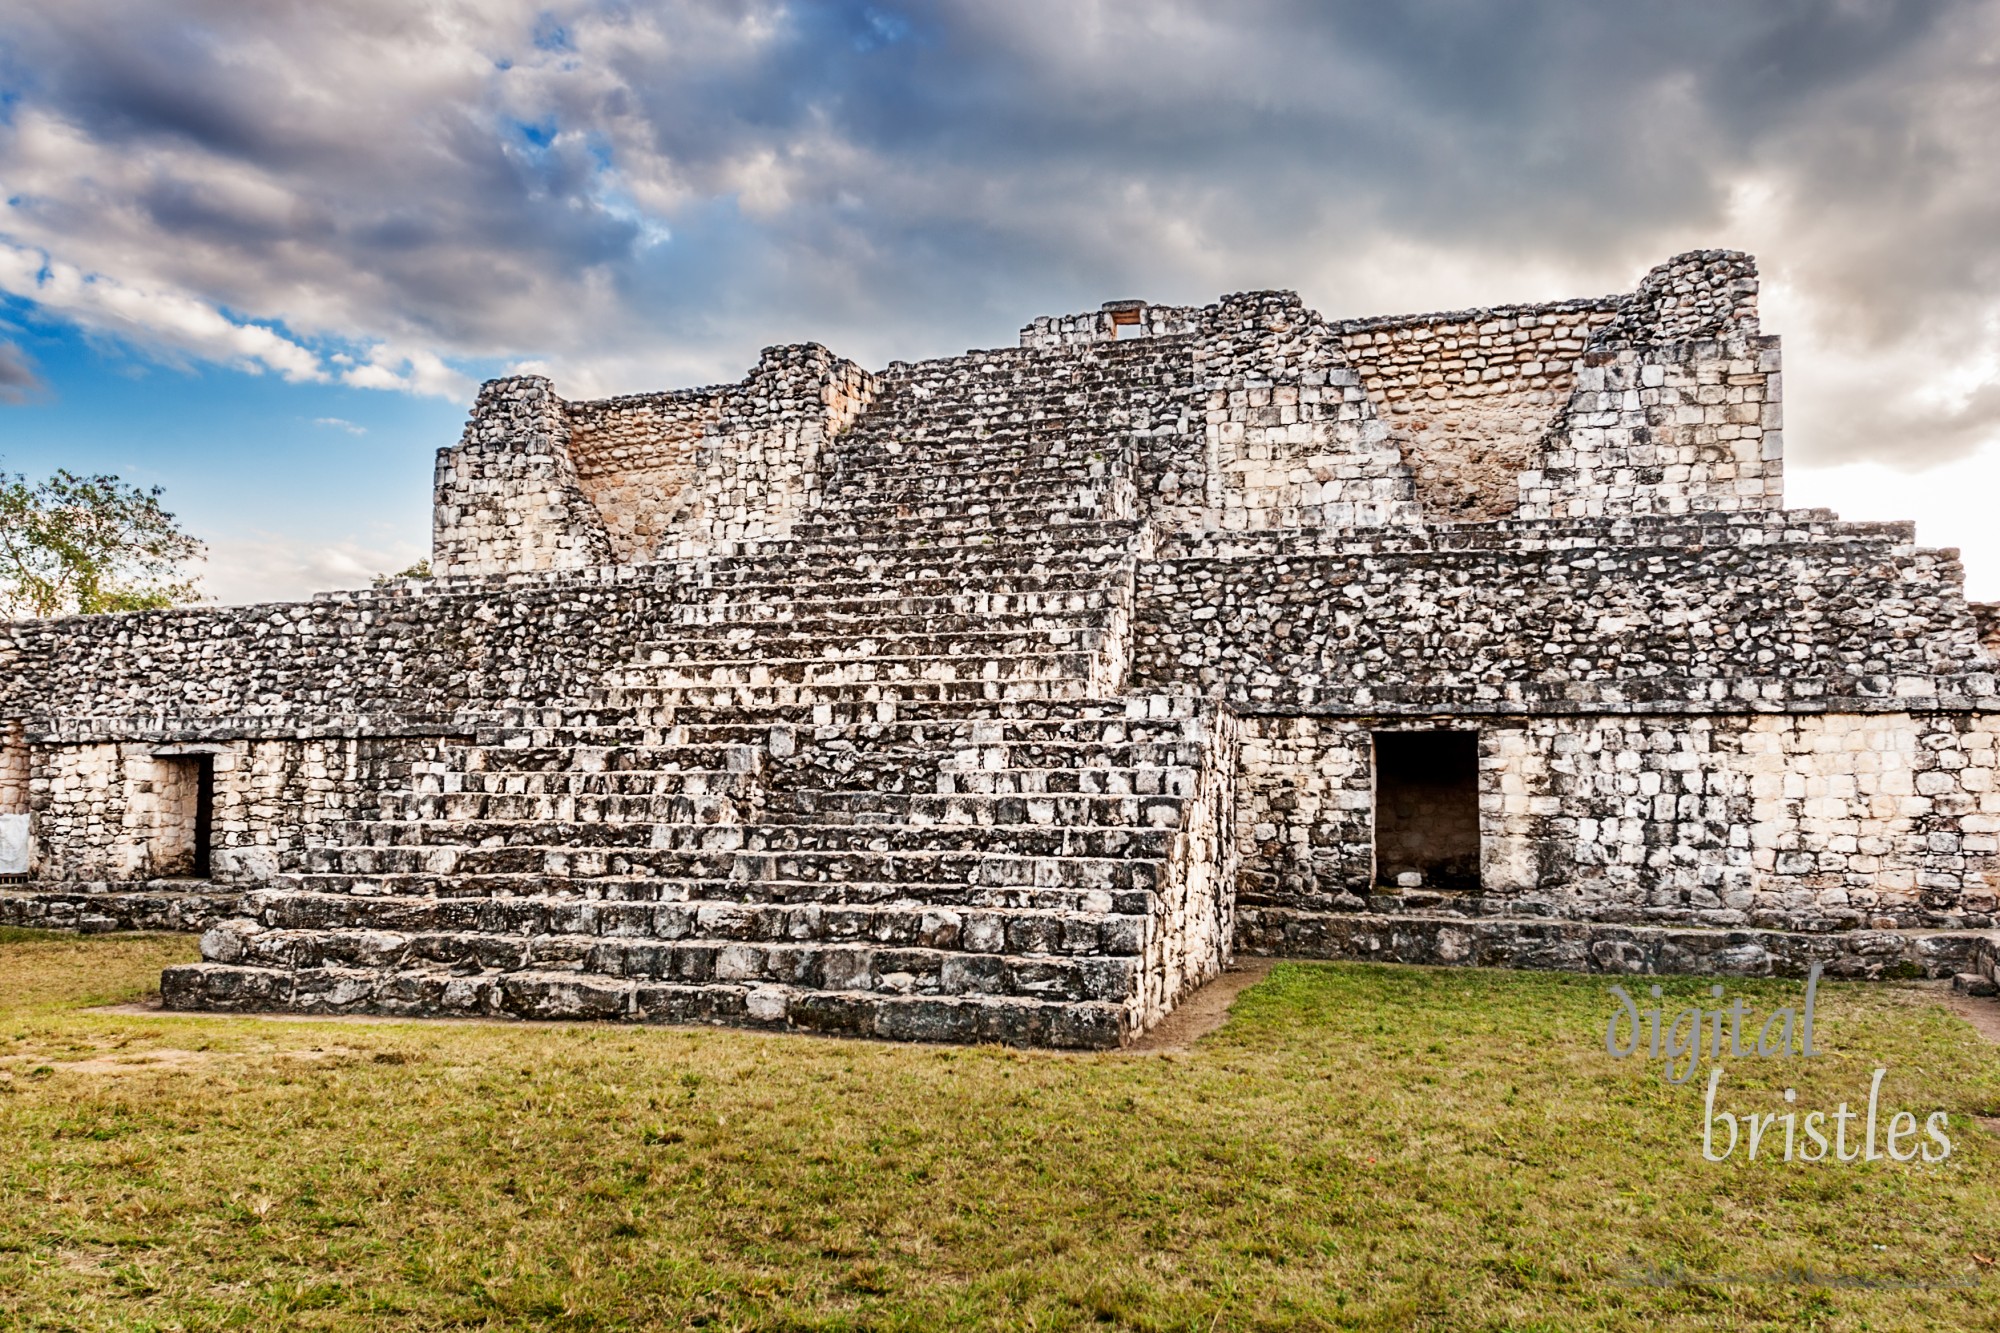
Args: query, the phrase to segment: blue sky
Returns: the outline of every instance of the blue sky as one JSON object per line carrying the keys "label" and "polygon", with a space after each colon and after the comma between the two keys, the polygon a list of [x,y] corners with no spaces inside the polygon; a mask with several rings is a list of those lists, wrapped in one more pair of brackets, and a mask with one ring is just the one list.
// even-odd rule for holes
{"label": "blue sky", "polygon": [[1253,287],[1291,287],[1332,316],[1399,312],[1620,291],[1679,249],[1728,245],[1760,254],[1766,329],[1786,336],[1790,499],[1863,518],[1915,517],[1924,542],[1965,548],[1975,595],[2000,599],[2000,528],[1988,516],[2000,452],[2000,4],[1946,0],[1689,0],[1670,6],[1610,6],[1579,0],[1235,0],[1027,0],[923,4],[460,0],[0,0],[0,470],[107,470],[152,485],[212,548],[205,586],[219,601],[296,596],[406,564],[426,549],[431,455],[454,440],[476,381],[523,366],[551,373],[570,397],[736,379],[766,344],[814,339],[868,364],[1007,343],[1026,319],[1129,296],[1190,303]]}

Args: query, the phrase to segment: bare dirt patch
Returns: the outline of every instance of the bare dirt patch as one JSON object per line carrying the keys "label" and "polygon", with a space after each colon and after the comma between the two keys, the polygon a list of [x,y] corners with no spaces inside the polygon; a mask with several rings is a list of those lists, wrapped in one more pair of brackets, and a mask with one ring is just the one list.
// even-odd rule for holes
{"label": "bare dirt patch", "polygon": [[1273,966],[1271,958],[1239,959],[1214,980],[1192,995],[1184,998],[1174,1011],[1126,1050],[1134,1053],[1155,1054],[1185,1051],[1198,1039],[1221,1028],[1237,998],[1245,991],[1265,978]]}
{"label": "bare dirt patch", "polygon": [[1989,1042],[2000,1044],[2000,999],[1976,997],[1945,989],[1940,996],[1944,1004],[1968,1022],[1980,1036]]}

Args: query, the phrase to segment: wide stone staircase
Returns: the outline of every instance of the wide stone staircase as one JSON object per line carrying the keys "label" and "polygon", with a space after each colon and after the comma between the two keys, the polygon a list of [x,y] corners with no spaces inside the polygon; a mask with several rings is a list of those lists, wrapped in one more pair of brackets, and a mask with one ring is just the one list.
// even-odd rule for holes
{"label": "wide stone staircase", "polygon": [[823,499],[790,540],[654,567],[671,610],[586,698],[478,718],[470,743],[439,744],[370,812],[203,937],[203,963],[168,970],[162,986],[168,1007],[711,1022],[913,1039],[1109,1047],[1131,1040],[1226,963],[1233,931],[1232,722],[1225,710],[1189,696],[1123,693],[1139,529],[1133,519],[1133,446],[1114,376],[1129,386],[1135,348],[1016,352],[890,369],[874,406],[833,448]]}

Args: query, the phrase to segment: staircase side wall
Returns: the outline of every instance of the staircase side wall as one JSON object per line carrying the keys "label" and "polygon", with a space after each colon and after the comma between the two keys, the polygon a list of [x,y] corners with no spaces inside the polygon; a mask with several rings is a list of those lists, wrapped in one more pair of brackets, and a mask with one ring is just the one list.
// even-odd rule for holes
{"label": "staircase side wall", "polygon": [[1227,709],[1210,709],[1201,718],[1204,758],[1183,813],[1183,824],[1167,862],[1160,892],[1161,906],[1136,999],[1138,1030],[1149,1028],[1170,1012],[1185,995],[1210,981],[1229,965],[1234,947],[1238,848],[1234,832],[1238,768],[1236,718]]}

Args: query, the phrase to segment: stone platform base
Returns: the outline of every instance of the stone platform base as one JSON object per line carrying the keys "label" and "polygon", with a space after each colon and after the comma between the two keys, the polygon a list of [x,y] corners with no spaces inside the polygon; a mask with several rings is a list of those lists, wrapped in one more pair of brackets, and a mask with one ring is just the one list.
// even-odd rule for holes
{"label": "stone platform base", "polygon": [[263,1012],[705,1024],[910,1041],[1048,1046],[1073,1049],[1116,1049],[1136,1035],[1125,1005],[1087,1001],[1055,1002],[1008,996],[901,996],[768,985],[650,982],[572,972],[519,972],[496,976],[453,976],[447,973],[331,968],[291,970],[210,963],[170,967],[162,975],[162,1001],[169,1011]]}
{"label": "stone platform base", "polygon": [[201,932],[217,922],[242,913],[242,892],[204,881],[181,880],[110,884],[27,881],[0,885],[0,926],[95,933],[118,931]]}
{"label": "stone platform base", "polygon": [[1241,954],[1299,958],[1515,968],[1601,973],[1803,977],[1817,961],[1828,976],[1853,979],[1944,978],[1975,970],[1979,960],[2000,954],[2000,933],[1984,931],[1875,930],[1812,934],[1750,929],[1730,930],[1604,924],[1552,918],[1478,918],[1438,915],[1306,912],[1239,906],[1235,947]]}

